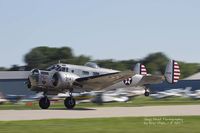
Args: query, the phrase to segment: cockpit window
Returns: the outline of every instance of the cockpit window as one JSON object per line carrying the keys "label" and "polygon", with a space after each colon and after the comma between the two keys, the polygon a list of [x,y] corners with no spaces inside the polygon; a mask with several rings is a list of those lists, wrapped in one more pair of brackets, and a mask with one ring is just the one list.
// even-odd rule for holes
{"label": "cockpit window", "polygon": [[50,71],[56,68],[54,64],[52,67],[51,65],[48,69],[47,67],[47,70]]}
{"label": "cockpit window", "polygon": [[99,68],[99,67],[96,63],[92,62],[87,62],[85,65],[85,66],[93,68]]}
{"label": "cockpit window", "polygon": [[57,65],[57,68],[54,70],[58,71],[61,71],[61,66]]}
{"label": "cockpit window", "polygon": [[37,75],[39,74],[39,70],[37,69],[36,69],[32,71],[32,74]]}
{"label": "cockpit window", "polygon": [[66,65],[62,65],[56,64],[58,65],[54,65],[48,68],[47,67],[47,71],[51,71],[54,70],[59,71],[68,72],[69,70],[68,66],[67,68]]}

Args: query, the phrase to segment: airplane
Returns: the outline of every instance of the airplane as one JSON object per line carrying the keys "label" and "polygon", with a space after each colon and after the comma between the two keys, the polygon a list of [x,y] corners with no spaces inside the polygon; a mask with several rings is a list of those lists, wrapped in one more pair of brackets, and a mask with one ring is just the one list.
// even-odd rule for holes
{"label": "airplane", "polygon": [[190,87],[186,87],[185,91],[186,89],[185,93],[185,97],[188,97],[194,99],[200,99],[200,90],[199,89],[194,91],[190,91],[193,89]]}
{"label": "airplane", "polygon": [[96,95],[96,97],[92,99],[92,102],[96,103],[115,102],[126,102],[130,100],[132,98],[137,96],[142,95],[144,94],[144,90],[143,89],[145,88],[139,87],[130,87],[126,88],[118,88],[114,90],[106,91],[102,93],[98,93],[100,94],[98,98],[98,95]]}
{"label": "airplane", "polygon": [[[132,87],[128,88],[118,88],[113,90],[105,91],[95,91],[79,93],[74,93],[73,96],[76,100],[76,103],[86,103],[91,102],[96,103],[100,104],[98,103],[116,102],[126,102],[131,99],[130,98],[142,95],[144,94],[144,88],[140,87]],[[59,93],[59,94],[51,98],[51,100],[55,101],[55,100],[59,101],[67,97],[69,97],[69,94],[67,93]]]}
{"label": "airplane", "polygon": [[[43,97],[39,101],[39,105],[41,109],[48,109],[50,105],[50,101],[47,95],[56,95],[59,93],[64,93],[68,92],[69,96],[64,100],[64,104],[67,109],[73,109],[77,103],[73,97],[73,92],[79,92],[98,91],[107,90],[111,86],[118,88],[123,88],[137,86],[142,86],[150,84],[154,84],[159,83],[165,80],[170,83],[174,84],[179,81],[180,75],[180,69],[178,64],[175,60],[170,60],[166,67],[166,71],[164,76],[151,75],[147,73],[145,66],[139,63],[135,67],[134,71],[125,71],[121,72],[117,70],[108,69],[99,67],[97,64],[91,62],[87,63],[83,66],[69,64],[65,64],[59,63],[48,68],[47,70],[33,69],[30,74],[26,83],[28,88],[32,91],[39,92],[43,92]],[[144,96],[149,96],[149,91],[145,88]]]}
{"label": "airplane", "polygon": [[170,97],[182,97],[183,96],[182,91],[183,90],[177,89],[171,89],[169,90],[158,92],[155,94],[151,94],[150,96],[156,99],[162,99]]}
{"label": "airplane", "polygon": [[96,97],[95,97],[92,99],[90,100],[94,103],[101,104],[103,103],[116,102],[126,102],[130,99],[126,96],[123,96],[117,95],[113,93],[109,93],[107,92],[105,93],[100,94],[98,95],[97,93]]}
{"label": "airplane", "polygon": [[7,94],[5,98],[8,100],[9,100],[9,102],[13,103],[17,103],[22,99],[24,99],[22,98],[26,96],[24,95],[16,95],[8,94],[8,96]]}
{"label": "airplane", "polygon": [[27,96],[29,97],[25,96],[23,96],[25,97],[20,100],[18,101],[22,103],[33,102],[43,97],[43,92],[38,93],[33,95]]}
{"label": "airplane", "polygon": [[[99,92],[91,91],[91,92],[75,93],[74,92],[73,96],[76,101],[76,103],[86,103],[91,102],[99,104],[111,102],[125,102],[129,100],[129,98],[123,94],[123,95],[118,94],[113,91]],[[57,101],[67,97],[70,95],[68,94],[63,94],[61,93],[51,99],[56,100],[57,100]]]}
{"label": "airplane", "polygon": [[187,94],[187,96],[193,99],[200,99],[200,90],[195,90],[193,93]]}
{"label": "airplane", "polygon": [[197,93],[191,93],[191,89],[190,87],[186,87],[184,90],[184,88],[172,89],[168,89],[165,91],[161,91],[154,94],[151,94],[150,96],[156,99],[161,99],[171,97],[193,97],[194,95],[195,99],[197,95],[198,97],[198,90],[194,91]]}
{"label": "airplane", "polygon": [[2,92],[0,92],[0,105],[6,102],[8,102],[7,98],[6,100]]}

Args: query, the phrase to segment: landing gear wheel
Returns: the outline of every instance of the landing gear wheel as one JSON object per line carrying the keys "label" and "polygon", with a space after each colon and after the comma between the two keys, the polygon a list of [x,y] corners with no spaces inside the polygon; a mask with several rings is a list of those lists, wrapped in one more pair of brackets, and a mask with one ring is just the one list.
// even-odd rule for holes
{"label": "landing gear wheel", "polygon": [[39,100],[39,105],[41,109],[48,109],[50,105],[50,101],[47,96],[44,97]]}
{"label": "landing gear wheel", "polygon": [[147,98],[150,94],[147,90],[144,94]]}
{"label": "landing gear wheel", "polygon": [[73,109],[75,107],[76,103],[75,99],[72,97],[68,97],[64,100],[64,104],[67,109]]}

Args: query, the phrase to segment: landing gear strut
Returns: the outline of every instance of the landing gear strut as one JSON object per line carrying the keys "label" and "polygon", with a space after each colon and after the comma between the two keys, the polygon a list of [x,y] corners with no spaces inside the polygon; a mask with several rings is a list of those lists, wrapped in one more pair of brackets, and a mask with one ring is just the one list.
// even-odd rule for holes
{"label": "landing gear strut", "polygon": [[64,100],[64,104],[67,109],[73,109],[75,107],[76,103],[75,99],[73,98],[72,93],[73,90],[70,90],[69,95],[71,95]]}
{"label": "landing gear strut", "polygon": [[50,101],[47,96],[42,97],[39,101],[39,105],[41,109],[48,109],[50,105]]}
{"label": "landing gear strut", "polygon": [[145,92],[144,94],[147,98],[150,94],[150,93],[148,89],[145,89]]}

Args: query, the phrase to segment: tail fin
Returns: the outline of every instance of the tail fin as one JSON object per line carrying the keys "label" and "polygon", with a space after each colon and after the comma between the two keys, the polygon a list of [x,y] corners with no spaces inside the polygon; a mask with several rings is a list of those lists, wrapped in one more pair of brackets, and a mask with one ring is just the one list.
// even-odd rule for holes
{"label": "tail fin", "polygon": [[168,82],[174,84],[172,83],[177,83],[180,78],[181,73],[180,70],[179,64],[175,61],[174,60],[170,60],[168,64],[167,65],[165,73],[165,77],[167,81]]}
{"label": "tail fin", "polygon": [[136,74],[145,75],[147,75],[147,71],[145,66],[140,63],[137,63],[135,66],[134,71]]}

